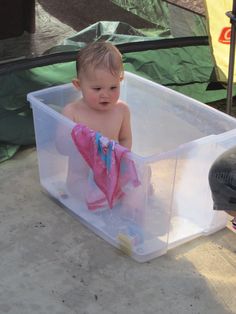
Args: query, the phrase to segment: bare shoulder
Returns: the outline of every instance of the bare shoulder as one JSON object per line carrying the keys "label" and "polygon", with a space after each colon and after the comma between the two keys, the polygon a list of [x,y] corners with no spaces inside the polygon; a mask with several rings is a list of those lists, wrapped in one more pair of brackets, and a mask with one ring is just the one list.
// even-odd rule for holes
{"label": "bare shoulder", "polygon": [[77,105],[77,103],[76,102],[73,102],[66,104],[62,111],[63,113],[68,112],[75,110],[75,109]]}
{"label": "bare shoulder", "polygon": [[76,119],[75,118],[75,114],[79,105],[78,102],[70,102],[72,103],[68,103],[64,108],[63,107],[62,114],[65,116],[71,119],[72,120]]}
{"label": "bare shoulder", "polygon": [[128,104],[125,102],[121,100],[120,99],[117,103],[119,110],[120,110],[122,111],[124,115],[128,115],[130,114],[130,110]]}

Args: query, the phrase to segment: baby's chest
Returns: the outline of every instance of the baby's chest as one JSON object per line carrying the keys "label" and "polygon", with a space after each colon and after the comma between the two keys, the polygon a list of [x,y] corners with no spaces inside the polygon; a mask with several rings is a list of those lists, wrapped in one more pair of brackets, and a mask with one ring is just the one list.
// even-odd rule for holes
{"label": "baby's chest", "polygon": [[113,118],[109,120],[104,120],[96,121],[95,120],[93,124],[91,124],[91,128],[101,133],[105,136],[111,139],[118,140],[119,135],[121,127],[122,121],[121,119],[118,119],[114,117]]}
{"label": "baby's chest", "polygon": [[96,112],[93,114],[81,114],[80,117],[80,123],[84,124],[90,128],[101,133],[105,136],[111,139],[118,140],[119,135],[123,119],[122,115],[116,112],[110,113],[105,113],[105,111],[102,115],[101,113],[96,114]]}

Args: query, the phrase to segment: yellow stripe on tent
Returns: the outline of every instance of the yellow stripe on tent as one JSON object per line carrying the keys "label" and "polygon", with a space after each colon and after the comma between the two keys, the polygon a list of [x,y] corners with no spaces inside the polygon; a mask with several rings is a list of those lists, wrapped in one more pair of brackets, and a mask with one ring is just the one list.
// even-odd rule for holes
{"label": "yellow stripe on tent", "polygon": [[[213,56],[216,64],[216,68],[217,76],[218,80],[222,82],[227,82],[228,74],[229,59],[230,43],[231,25],[229,17],[226,16],[226,12],[232,11],[233,0],[205,0],[205,5],[208,24],[208,30]],[[236,73],[234,73],[234,83],[236,80]]]}

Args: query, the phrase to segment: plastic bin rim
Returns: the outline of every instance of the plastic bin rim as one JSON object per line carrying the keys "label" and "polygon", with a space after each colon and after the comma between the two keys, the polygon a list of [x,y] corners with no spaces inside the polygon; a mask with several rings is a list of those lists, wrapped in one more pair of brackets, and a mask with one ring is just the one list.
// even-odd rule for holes
{"label": "plastic bin rim", "polygon": [[[127,71],[125,71],[124,80],[124,84],[126,76],[132,78],[134,78],[139,81],[148,83],[150,85],[155,87],[155,86],[164,91],[167,90],[174,96],[175,95],[181,96],[183,99],[191,101],[191,106],[200,107],[207,109],[208,113],[210,111],[218,115],[218,117],[223,117],[225,118],[229,121],[234,122],[236,127],[236,118],[235,118],[208,105],[186,95],[172,89],[159,83],[155,82],[131,72]],[[30,100],[31,95],[36,97],[42,93],[53,90],[62,89],[66,89],[74,86],[73,85],[70,81],[69,83],[68,83],[63,84],[49,87],[34,91],[27,94],[27,100]]]}

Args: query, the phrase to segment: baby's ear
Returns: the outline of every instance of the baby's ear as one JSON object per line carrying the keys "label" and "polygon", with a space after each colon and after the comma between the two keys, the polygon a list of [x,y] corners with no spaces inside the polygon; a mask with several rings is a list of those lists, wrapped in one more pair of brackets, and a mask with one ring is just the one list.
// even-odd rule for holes
{"label": "baby's ear", "polygon": [[120,80],[121,82],[124,78],[124,73],[122,72],[120,76]]}
{"label": "baby's ear", "polygon": [[77,79],[73,79],[72,82],[76,89],[80,89],[80,82],[78,78]]}

